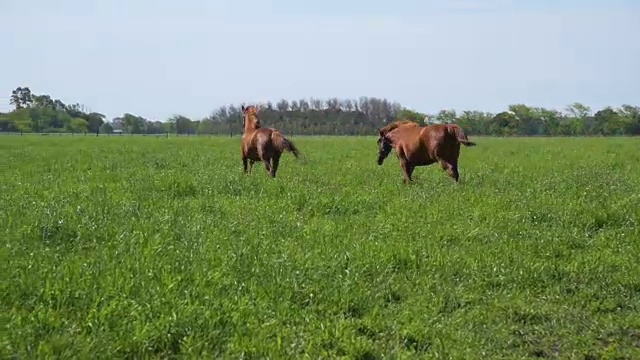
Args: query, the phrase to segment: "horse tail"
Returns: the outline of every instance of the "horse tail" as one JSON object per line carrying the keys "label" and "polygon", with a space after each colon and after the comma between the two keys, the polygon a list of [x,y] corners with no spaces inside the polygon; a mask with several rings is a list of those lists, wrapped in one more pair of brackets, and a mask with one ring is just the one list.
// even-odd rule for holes
{"label": "horse tail", "polygon": [[453,126],[453,131],[456,138],[459,143],[464,145],[468,147],[478,145],[474,142],[471,142],[467,137],[462,128],[457,125]]}
{"label": "horse tail", "polygon": [[299,158],[300,154],[299,150],[296,147],[292,141],[288,139],[278,131],[272,133],[271,137],[274,144],[277,149],[282,152],[287,151],[291,152],[297,158]]}

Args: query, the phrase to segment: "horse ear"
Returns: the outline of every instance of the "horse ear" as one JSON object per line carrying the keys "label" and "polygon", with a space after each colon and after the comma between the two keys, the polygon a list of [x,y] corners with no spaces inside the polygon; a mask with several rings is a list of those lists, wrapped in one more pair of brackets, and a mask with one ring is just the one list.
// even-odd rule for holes
{"label": "horse ear", "polygon": [[241,107],[242,112],[244,113],[246,110],[245,106],[243,104]]}
{"label": "horse ear", "polygon": [[384,137],[384,134],[382,130],[380,128],[379,131],[379,135],[380,137]]}

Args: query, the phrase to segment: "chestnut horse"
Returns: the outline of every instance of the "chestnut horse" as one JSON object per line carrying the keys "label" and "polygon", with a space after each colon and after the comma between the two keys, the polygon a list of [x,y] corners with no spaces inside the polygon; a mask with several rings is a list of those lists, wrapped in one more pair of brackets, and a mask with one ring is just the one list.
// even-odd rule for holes
{"label": "chestnut horse", "polygon": [[[288,139],[277,129],[265,127],[261,127],[260,122],[257,116],[257,109],[253,104],[246,107],[242,105],[242,112],[244,131],[241,140],[241,158],[243,163],[244,173],[250,173],[254,162],[261,161],[264,163],[265,169],[271,176],[275,178],[282,152],[291,151],[297,159],[299,155],[299,152],[292,142]],[[247,169],[248,161],[250,167]]]}
{"label": "chestnut horse", "polygon": [[415,122],[406,120],[398,120],[379,129],[378,148],[378,165],[382,165],[384,160],[394,148],[404,174],[404,183],[406,184],[412,181],[412,174],[416,166],[427,166],[438,162],[456,183],[459,177],[458,166],[458,161],[460,150],[460,144],[467,146],[476,146],[474,142],[469,141],[463,130],[457,124],[437,124],[422,126]]}

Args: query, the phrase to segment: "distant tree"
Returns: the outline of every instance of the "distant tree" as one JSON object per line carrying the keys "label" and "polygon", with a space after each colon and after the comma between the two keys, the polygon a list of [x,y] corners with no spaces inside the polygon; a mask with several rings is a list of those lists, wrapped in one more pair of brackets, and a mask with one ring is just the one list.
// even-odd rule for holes
{"label": "distant tree", "polygon": [[577,102],[574,102],[565,109],[575,118],[583,119],[588,116],[591,112],[591,108],[587,106]]}
{"label": "distant tree", "polygon": [[404,109],[399,111],[399,112],[395,114],[395,119],[403,119],[415,121],[423,124],[425,117],[426,119],[427,115],[423,113],[418,112],[408,109]]}
{"label": "distant tree", "polygon": [[495,115],[492,120],[489,128],[490,134],[494,135],[503,136],[508,136],[517,134],[518,120],[516,116],[513,112],[508,111],[504,111]]}
{"label": "distant tree", "polygon": [[44,108],[46,107],[55,108],[55,101],[48,95],[36,95],[32,97],[33,99],[33,107]]}
{"label": "distant tree", "polygon": [[142,117],[134,115],[129,113],[125,113],[122,118],[122,123],[125,131],[130,134],[139,134],[143,133],[144,128],[146,120]]}
{"label": "distant tree", "polygon": [[457,116],[456,111],[452,109],[448,110],[447,109],[443,109],[438,112],[435,116],[435,120],[440,123],[452,123],[456,122]]}
{"label": "distant tree", "polygon": [[289,104],[287,100],[283,99],[281,99],[276,105],[276,109],[280,112],[286,112],[288,109],[289,111]]}
{"label": "distant tree", "polygon": [[[286,133],[300,135],[332,134],[341,135],[373,135],[380,126],[397,119],[408,119],[424,124],[433,122],[456,123],[463,127],[468,134],[508,136],[515,135],[603,135],[640,135],[640,107],[626,104],[618,108],[607,107],[592,113],[591,108],[578,102],[571,104],[561,111],[529,106],[525,104],[512,104],[504,111],[495,114],[474,110],[466,110],[458,113],[453,109],[444,109],[430,115],[404,107],[399,103],[380,98],[362,96],[356,99],[341,99],[336,97],[287,100],[281,99],[273,105],[269,100],[261,109],[259,115],[264,126],[275,127]],[[86,106],[76,103],[67,104],[47,94],[36,94],[28,87],[17,87],[12,91],[10,101],[15,107],[12,111],[0,115],[0,131],[45,132],[84,131],[108,133],[116,129],[135,134],[156,134],[166,132],[184,134],[239,134],[243,130],[239,103],[222,106],[201,120],[193,120],[179,114],[165,121],[150,121],[140,116],[127,113],[108,122],[103,114],[87,110]]]}
{"label": "distant tree", "polygon": [[177,134],[194,134],[196,128],[193,123],[191,119],[181,115],[176,115],[170,118],[169,122],[175,124],[175,130]]}
{"label": "distant tree", "polygon": [[113,132],[113,128],[112,126],[109,122],[105,122],[100,126],[99,131],[100,134],[110,134]]}
{"label": "distant tree", "polygon": [[98,133],[100,129],[100,128],[105,122],[106,116],[102,114],[94,112],[92,112],[83,117],[87,122],[87,130],[92,133]]}
{"label": "distant tree", "polygon": [[10,99],[10,104],[14,105],[15,109],[21,109],[29,107],[33,104],[33,96],[29,87],[18,87],[13,90]]}
{"label": "distant tree", "polygon": [[196,131],[197,134],[214,134],[216,131],[216,122],[212,120],[208,119],[203,119],[199,124]]}
{"label": "distant tree", "polygon": [[610,107],[607,107],[598,111],[594,114],[595,128],[595,134],[606,136],[611,135],[622,135],[624,130],[624,118],[616,111]]}
{"label": "distant tree", "polygon": [[66,130],[73,133],[83,133],[87,131],[88,129],[88,124],[86,120],[81,118],[71,118],[69,122],[66,125],[65,130]]}

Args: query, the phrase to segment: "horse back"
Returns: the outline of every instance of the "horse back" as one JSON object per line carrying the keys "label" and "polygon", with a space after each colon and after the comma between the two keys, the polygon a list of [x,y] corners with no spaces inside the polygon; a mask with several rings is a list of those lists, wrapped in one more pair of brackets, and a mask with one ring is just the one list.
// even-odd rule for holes
{"label": "horse back", "polygon": [[451,142],[457,142],[456,138],[459,127],[457,124],[432,124],[422,128],[422,135],[424,138],[431,139],[438,144],[447,144]]}

